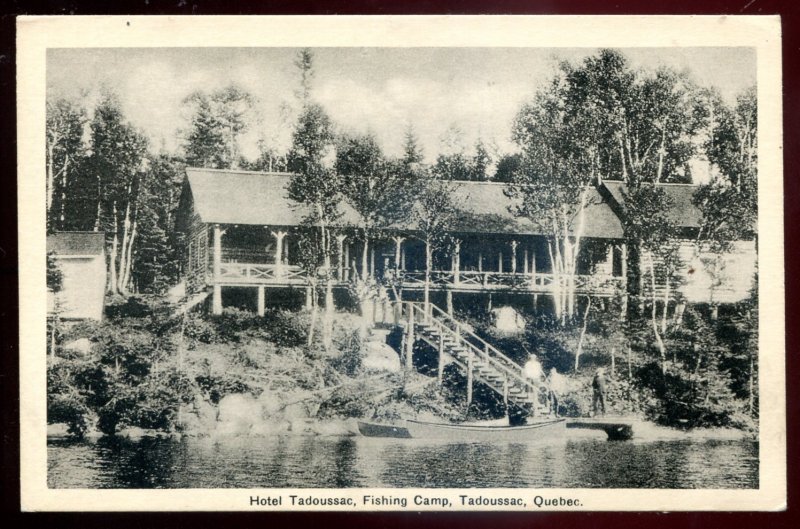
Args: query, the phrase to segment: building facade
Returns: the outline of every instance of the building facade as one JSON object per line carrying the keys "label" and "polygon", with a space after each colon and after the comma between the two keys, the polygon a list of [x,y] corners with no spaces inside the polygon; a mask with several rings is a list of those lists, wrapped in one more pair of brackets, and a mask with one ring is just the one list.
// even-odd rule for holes
{"label": "building facade", "polygon": [[[292,174],[187,168],[176,225],[185,238],[183,274],[189,292],[211,291],[213,313],[221,313],[226,290],[235,289],[251,293],[257,312],[262,313],[271,291],[278,289],[308,290],[310,281],[300,264],[300,241],[306,209],[288,198],[287,188]],[[490,294],[523,295],[533,299],[555,295],[557,277],[554,273],[547,233],[537,224],[508,212],[514,200],[505,194],[506,184],[485,182],[453,182],[452,199],[459,212],[451,230],[451,241],[446,251],[436,252],[430,278],[431,291],[447,294],[449,306],[453,296],[468,294]],[[334,236],[332,272],[337,290],[347,288],[354,279],[390,279],[402,296],[418,296],[425,286],[425,245],[412,222],[385,228],[365,246],[359,230],[360,216],[344,202],[340,219],[332,231]],[[576,296],[611,297],[626,291],[627,255],[621,219],[622,192],[617,184],[607,183],[588,188],[581,246],[574,282]],[[730,302],[747,296],[755,263],[755,252],[749,253],[746,249],[734,264],[733,285],[717,288],[717,302]],[[690,301],[707,299],[700,273],[693,277],[691,259],[684,272],[689,279],[678,293]],[[699,212],[684,201],[691,214],[675,212],[682,219],[686,219],[687,243],[694,224],[699,222]],[[686,196],[692,189],[681,191]]]}
{"label": "building facade", "polygon": [[56,313],[62,320],[80,320],[84,319],[101,320],[103,316],[106,286],[105,237],[103,232],[58,232],[47,237],[46,245],[48,254],[52,255],[62,276],[61,289],[55,293],[49,292],[49,312]]}

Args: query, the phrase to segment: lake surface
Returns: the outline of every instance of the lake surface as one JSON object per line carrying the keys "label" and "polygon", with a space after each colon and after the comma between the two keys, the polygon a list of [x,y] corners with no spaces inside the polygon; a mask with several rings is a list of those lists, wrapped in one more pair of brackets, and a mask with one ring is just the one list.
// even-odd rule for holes
{"label": "lake surface", "polygon": [[48,485],[52,488],[273,488],[420,487],[631,488],[758,488],[758,442],[750,440],[679,439],[615,442],[592,437],[533,444],[448,443],[407,439],[302,437],[289,435],[263,438],[246,437],[217,439],[203,438],[125,440],[110,437],[87,441],[57,440],[48,441]]}

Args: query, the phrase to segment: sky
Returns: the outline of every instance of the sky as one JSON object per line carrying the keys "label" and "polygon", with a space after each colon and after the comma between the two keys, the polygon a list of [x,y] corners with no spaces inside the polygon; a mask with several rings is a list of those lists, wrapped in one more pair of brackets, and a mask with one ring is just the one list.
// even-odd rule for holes
{"label": "sky", "polygon": [[[404,133],[410,124],[415,129],[427,162],[456,145],[472,146],[479,137],[501,153],[514,151],[510,137],[513,118],[523,103],[554,74],[561,60],[576,62],[598,51],[592,48],[314,48],[315,74],[312,95],[343,131],[374,134],[387,154],[401,154]],[[258,120],[242,140],[244,156],[255,157],[260,138],[280,150],[288,147],[297,104],[295,95],[300,79],[294,62],[298,48],[85,48],[47,50],[47,98],[67,97],[80,100],[90,106],[102,85],[119,94],[126,117],[149,137],[154,149],[178,150],[188,117],[182,101],[195,90],[210,91],[235,83],[257,97]],[[654,69],[662,65],[687,71],[699,85],[716,87],[727,101],[734,101],[736,94],[756,82],[756,54],[752,48],[626,48],[621,50],[635,68]]]}

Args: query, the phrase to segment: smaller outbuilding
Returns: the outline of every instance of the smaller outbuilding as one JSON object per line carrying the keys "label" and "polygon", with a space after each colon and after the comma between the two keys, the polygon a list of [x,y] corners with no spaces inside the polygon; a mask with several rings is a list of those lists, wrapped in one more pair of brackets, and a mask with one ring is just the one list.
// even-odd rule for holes
{"label": "smaller outbuilding", "polygon": [[105,235],[101,232],[58,232],[47,237],[47,253],[53,257],[62,275],[61,288],[56,294],[49,293],[49,312],[57,311],[60,318],[64,320],[81,320],[86,319],[101,320],[103,316],[106,285]]}

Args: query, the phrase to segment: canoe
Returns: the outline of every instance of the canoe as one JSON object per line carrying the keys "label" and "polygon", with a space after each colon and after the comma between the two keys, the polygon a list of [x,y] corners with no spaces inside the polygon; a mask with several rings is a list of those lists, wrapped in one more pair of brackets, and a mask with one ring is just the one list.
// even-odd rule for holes
{"label": "canoe", "polygon": [[555,438],[564,434],[566,421],[562,419],[554,419],[518,426],[483,426],[459,424],[433,423],[410,420],[406,420],[406,427],[411,438],[430,439],[443,439],[457,441],[488,441],[492,442],[503,441],[525,442]]}
{"label": "canoe", "polygon": [[412,437],[411,436],[406,428],[399,426],[386,424],[363,422],[365,421],[357,421],[359,431],[363,436],[370,437],[408,438]]}

